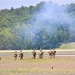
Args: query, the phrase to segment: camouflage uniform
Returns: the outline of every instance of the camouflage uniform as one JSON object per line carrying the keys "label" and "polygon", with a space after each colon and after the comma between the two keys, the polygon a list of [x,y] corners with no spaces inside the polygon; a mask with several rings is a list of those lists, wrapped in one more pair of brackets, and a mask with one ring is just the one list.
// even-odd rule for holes
{"label": "camouflage uniform", "polygon": [[20,60],[24,59],[23,58],[23,54],[21,50],[19,56]]}
{"label": "camouflage uniform", "polygon": [[56,51],[55,50],[51,50],[48,52],[50,57],[51,59],[52,57],[55,58]]}
{"label": "camouflage uniform", "polygon": [[44,52],[41,50],[40,49],[39,56],[40,59],[44,57],[43,56]]}
{"label": "camouflage uniform", "polygon": [[51,50],[48,52],[50,57],[51,59],[53,55]]}
{"label": "camouflage uniform", "polygon": [[34,49],[32,53],[33,55],[33,59],[37,58],[36,57],[36,51]]}
{"label": "camouflage uniform", "polygon": [[15,51],[14,58],[15,61],[17,58],[17,51]]}
{"label": "camouflage uniform", "polygon": [[56,51],[54,49],[53,52],[53,58],[55,58]]}

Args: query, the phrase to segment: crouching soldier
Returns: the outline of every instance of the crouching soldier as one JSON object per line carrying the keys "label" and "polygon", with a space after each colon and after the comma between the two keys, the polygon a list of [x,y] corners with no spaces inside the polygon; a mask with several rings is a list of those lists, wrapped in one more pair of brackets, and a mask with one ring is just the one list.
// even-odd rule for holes
{"label": "crouching soldier", "polygon": [[34,60],[36,57],[36,53],[35,48],[32,53],[33,55],[32,59],[33,58]]}
{"label": "crouching soldier", "polygon": [[15,51],[14,58],[15,61],[17,58],[17,51]]}
{"label": "crouching soldier", "polygon": [[23,58],[23,54],[21,50],[19,56],[20,60],[24,59]]}
{"label": "crouching soldier", "polygon": [[39,57],[40,59],[43,58],[44,51],[43,53],[42,48],[39,53]]}

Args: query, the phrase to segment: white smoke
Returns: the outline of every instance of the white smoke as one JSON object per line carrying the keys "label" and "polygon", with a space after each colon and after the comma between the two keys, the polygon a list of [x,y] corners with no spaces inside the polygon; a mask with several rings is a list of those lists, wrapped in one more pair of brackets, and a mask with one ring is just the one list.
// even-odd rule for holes
{"label": "white smoke", "polygon": [[[67,13],[65,12],[66,8],[63,7],[63,6],[60,6],[58,4],[54,4],[52,3],[51,2],[49,3],[49,2],[44,4],[45,4],[40,8],[40,11],[35,15],[35,20],[31,22],[32,23],[31,29],[29,28],[29,30],[31,30],[35,34],[35,32],[39,31],[39,30],[43,29],[43,28],[46,29],[46,31],[50,33],[52,32],[53,33],[54,32],[55,33],[56,31],[55,30],[57,26],[62,25],[64,26],[64,24],[67,24],[68,27],[71,24],[71,18],[69,17],[69,15],[67,15]],[[33,19],[33,18],[32,19]],[[32,29],[32,30],[31,29]]]}
{"label": "white smoke", "polygon": [[65,7],[61,5],[55,4],[54,4],[51,2],[46,3],[44,2],[45,3],[41,6],[39,11],[35,14],[34,15],[33,19],[32,17],[30,21],[30,26],[26,27],[27,26],[25,25],[22,26],[26,26],[22,28],[24,29],[25,28],[25,33],[22,35],[25,35],[25,37],[29,37],[33,40],[34,40],[37,32],[41,30],[43,32],[44,30],[46,34],[51,35],[55,35],[53,36],[57,35],[58,32],[57,32],[56,28],[59,26],[61,26],[69,28],[70,29],[68,29],[70,34],[72,34],[72,31],[74,33],[75,32],[75,28],[73,20],[73,18],[71,18],[67,12]]}

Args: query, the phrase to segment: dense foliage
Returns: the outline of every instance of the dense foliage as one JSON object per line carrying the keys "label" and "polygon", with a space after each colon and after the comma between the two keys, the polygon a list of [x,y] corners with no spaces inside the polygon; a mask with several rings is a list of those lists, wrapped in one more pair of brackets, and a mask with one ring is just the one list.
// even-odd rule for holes
{"label": "dense foliage", "polygon": [[[62,44],[60,43],[65,43],[73,41],[75,41],[75,36],[74,32],[75,28],[75,4],[73,3],[65,5],[60,6],[57,4],[53,4],[52,2],[46,3],[47,2],[42,2],[40,3],[35,6],[28,6],[30,7],[23,6],[19,8],[14,9],[13,7],[10,9],[4,9],[0,10],[0,49],[6,49],[4,50],[9,49],[31,49],[35,48],[37,49],[44,48],[42,49],[56,48],[60,46]],[[63,12],[60,9],[64,9],[64,16],[65,14],[65,13],[69,16],[71,20],[69,20],[65,21],[65,20],[62,16],[58,16],[61,14],[58,14]],[[52,15],[53,13],[57,16],[54,16],[54,18],[46,13],[47,8],[49,9],[47,10],[52,9],[53,12]],[[54,11],[55,9],[59,9],[59,10]],[[49,7],[52,7],[53,5],[53,9]],[[47,15],[47,17],[44,16]],[[47,6],[48,4],[48,8]],[[55,8],[56,7],[58,8]],[[50,18],[51,17],[53,18]],[[60,17],[62,18],[59,18]],[[57,20],[58,19],[60,20]]]}

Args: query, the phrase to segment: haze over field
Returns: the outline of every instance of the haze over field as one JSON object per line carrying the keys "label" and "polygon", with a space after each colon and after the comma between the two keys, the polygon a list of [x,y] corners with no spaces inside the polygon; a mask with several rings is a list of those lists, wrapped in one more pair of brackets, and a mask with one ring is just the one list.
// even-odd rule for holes
{"label": "haze over field", "polygon": [[13,7],[10,9],[6,9],[0,10],[0,49],[10,49],[8,50],[13,49],[31,49],[35,48],[38,49],[42,48],[45,49],[54,48],[58,48],[62,43],[75,42],[75,16],[74,18],[75,14],[75,4],[73,3],[65,5],[61,5],[54,3],[50,1],[48,2],[39,2],[41,3],[34,5],[36,6],[28,6],[30,7],[23,6],[19,8],[14,9]]}

